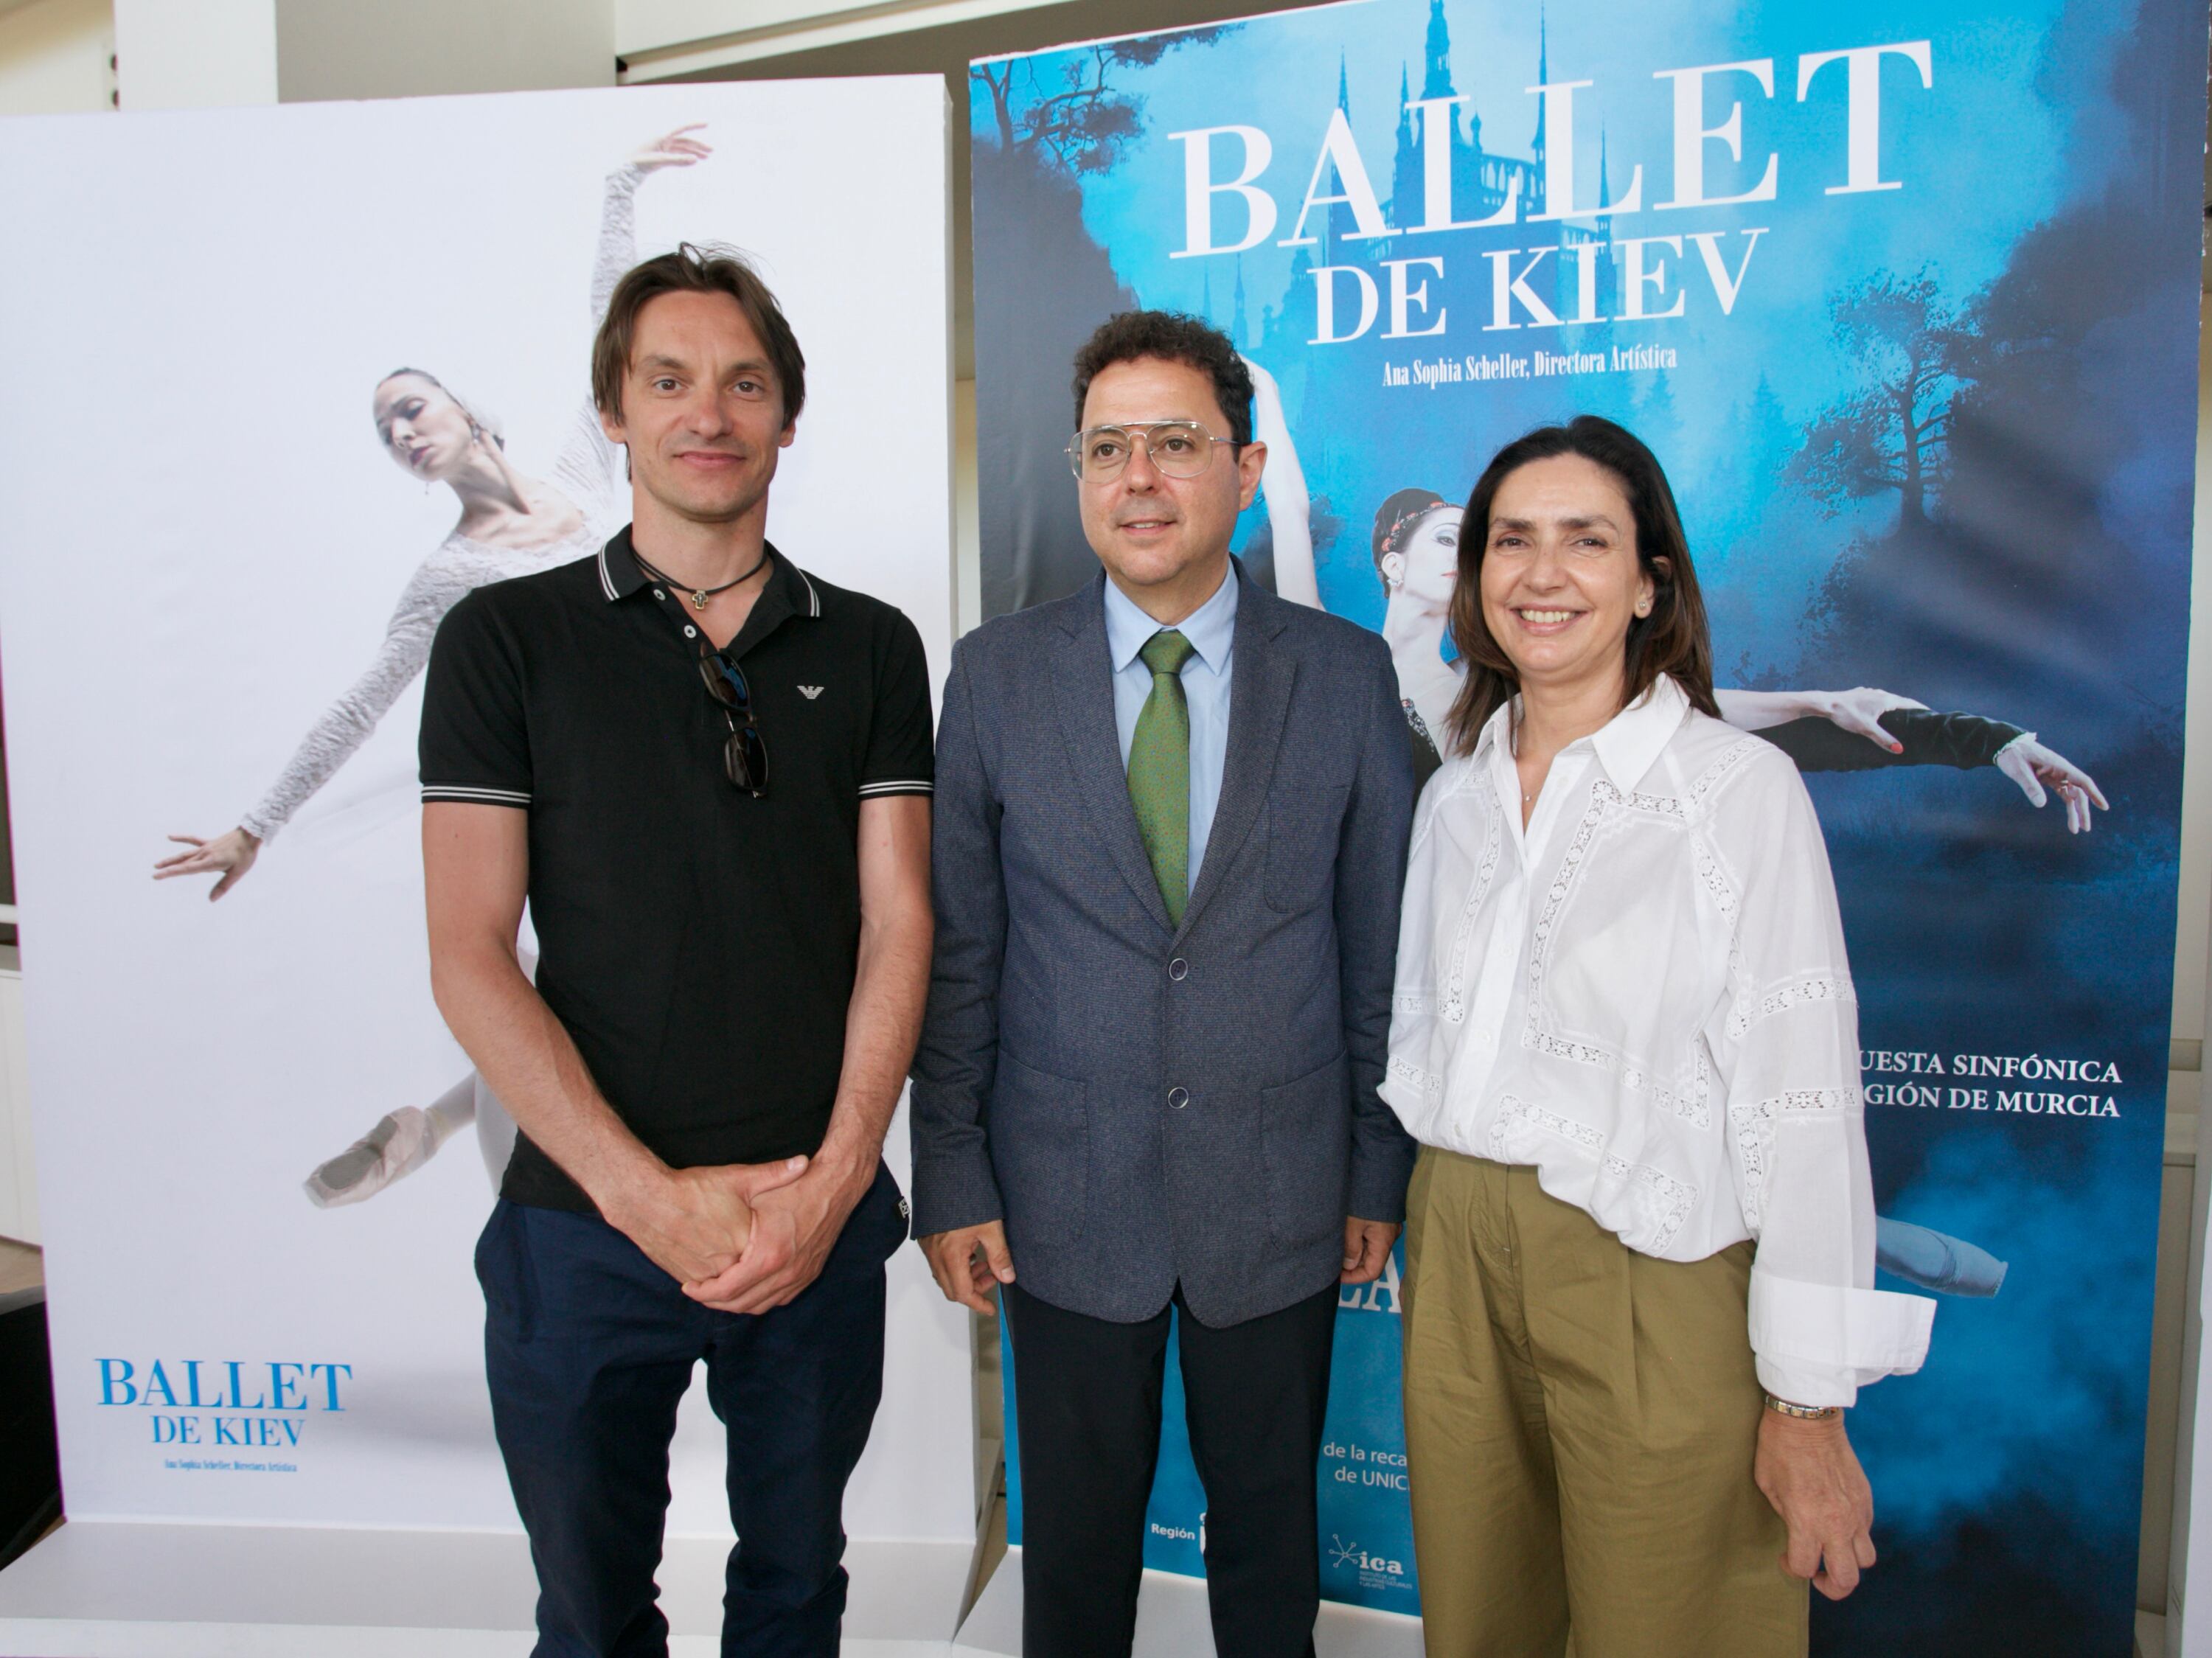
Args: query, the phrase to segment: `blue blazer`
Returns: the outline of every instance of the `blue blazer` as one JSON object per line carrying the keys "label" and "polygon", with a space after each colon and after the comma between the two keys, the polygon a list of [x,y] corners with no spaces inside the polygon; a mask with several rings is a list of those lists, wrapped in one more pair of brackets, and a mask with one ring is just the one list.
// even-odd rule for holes
{"label": "blue blazer", "polygon": [[1018,1278],[1027,1291],[1067,1310],[1124,1322],[1157,1315],[1180,1283],[1190,1311],[1208,1326],[1228,1326],[1291,1305],[1338,1277],[1346,1217],[1399,1222],[1414,1147],[1377,1095],[1385,1065],[1400,903],[1413,793],[1410,747],[1387,647],[1373,632],[1257,589],[1239,567],[1228,750],[1218,810],[1181,927],[1171,926],[1137,830],[1115,727],[1101,578],[1079,594],[986,623],[955,647],[939,735],[933,822],[934,971],[911,1101],[915,1232],[922,1236],[1003,1218]]}

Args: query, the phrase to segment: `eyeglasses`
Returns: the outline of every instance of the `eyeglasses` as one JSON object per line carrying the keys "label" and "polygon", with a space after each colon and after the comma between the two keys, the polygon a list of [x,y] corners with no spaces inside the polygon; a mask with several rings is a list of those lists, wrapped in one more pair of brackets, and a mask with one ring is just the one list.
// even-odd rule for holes
{"label": "eyeglasses", "polygon": [[721,707],[731,730],[724,748],[724,769],[730,783],[758,799],[768,793],[768,766],[765,747],[753,714],[748,684],[739,666],[710,647],[703,634],[700,640],[699,672],[709,695]]}
{"label": "eyeglasses", "polygon": [[1085,483],[1103,483],[1121,475],[1138,445],[1141,444],[1153,469],[1164,476],[1183,478],[1200,477],[1210,465],[1215,444],[1226,445],[1233,452],[1240,446],[1233,440],[1217,438],[1194,421],[1164,421],[1118,425],[1103,425],[1079,431],[1066,450],[1073,473]]}

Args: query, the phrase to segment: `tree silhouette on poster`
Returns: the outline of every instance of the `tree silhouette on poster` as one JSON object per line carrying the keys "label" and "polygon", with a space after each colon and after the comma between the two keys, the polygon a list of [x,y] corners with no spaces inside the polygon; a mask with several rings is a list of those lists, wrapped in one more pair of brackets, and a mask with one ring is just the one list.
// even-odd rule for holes
{"label": "tree silhouette on poster", "polygon": [[1814,423],[1791,465],[1795,478],[1835,516],[1846,502],[1896,491],[1902,525],[1915,525],[1927,522],[1929,493],[1942,478],[1948,458],[1954,399],[1968,382],[1967,359],[1973,335],[1957,309],[1945,301],[1936,280],[1924,270],[1908,278],[1880,272],[1835,297],[1829,308],[1835,342],[1866,374],[1862,386]]}
{"label": "tree silhouette on poster", "polygon": [[[1088,58],[1072,57],[1062,67],[1060,88],[1047,92],[1037,84],[1034,59],[1007,59],[975,64],[970,75],[989,95],[1001,149],[1010,155],[1022,149],[1043,149],[1071,173],[1097,173],[1110,170],[1119,161],[1127,143],[1142,131],[1144,99],[1114,87],[1110,78],[1116,70],[1150,67],[1179,47],[1212,43],[1228,31],[1220,27],[1092,45]],[[1016,82],[1034,98],[1016,109]]]}

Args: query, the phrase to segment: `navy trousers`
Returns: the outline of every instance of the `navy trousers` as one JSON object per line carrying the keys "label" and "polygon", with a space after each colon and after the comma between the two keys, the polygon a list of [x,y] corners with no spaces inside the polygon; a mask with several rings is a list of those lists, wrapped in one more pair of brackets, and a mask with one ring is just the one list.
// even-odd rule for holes
{"label": "navy trousers", "polygon": [[726,1658],[826,1658],[836,1653],[846,1594],[841,1500],[881,1397],[886,1260],[906,1236],[905,1203],[882,1168],[848,1221],[818,1278],[791,1303],[760,1316],[727,1315],[699,1306],[624,1236],[595,1216],[499,1201],[477,1248],[477,1270],[487,1299],[486,1358],[496,1433],[540,1582],[536,1658],[665,1658],[668,1629],[654,1582],[669,1497],[668,1453],[679,1402],[700,1360],[708,1365],[708,1400],[728,1431],[727,1491],[738,1541],[727,1563],[722,1651]]}
{"label": "navy trousers", "polygon": [[[1000,1291],[1014,1351],[1023,1509],[1024,1652],[1027,1658],[1127,1658],[1133,1643],[1147,1502],[1158,1461],[1170,1309],[1136,1322],[1117,1323],[1066,1310],[1026,1292],[1017,1281]],[[1339,1289],[1334,1283],[1288,1307],[1229,1327],[1208,1327],[1189,1314],[1178,1287],[1173,1299],[1192,1452],[1206,1499],[1204,1554],[1212,1631],[1218,1658],[1311,1658],[1319,1594],[1316,1469],[1324,1430]]]}

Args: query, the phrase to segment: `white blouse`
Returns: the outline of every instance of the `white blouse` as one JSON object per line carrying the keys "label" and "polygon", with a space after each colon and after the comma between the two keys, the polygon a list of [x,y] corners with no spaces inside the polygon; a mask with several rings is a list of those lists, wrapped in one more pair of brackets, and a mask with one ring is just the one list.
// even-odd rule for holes
{"label": "white blouse", "polygon": [[1632,1249],[1662,1259],[1695,1262],[1747,1237],[1759,1241],[1750,1286],[1749,1335],[1761,1383],[1774,1395],[1808,1405],[1851,1405],[1858,1385],[1920,1367],[1929,1342],[1934,1302],[1872,1289],[1875,1230],[1863,1127],[1854,994],[1825,842],[1796,767],[1775,747],[1698,713],[1664,675],[1644,698],[1556,756],[1524,832],[1505,708],[1489,720],[1472,756],[1449,759],[1425,787],[1417,813],[1405,896],[1384,1098],[1423,1144],[1536,1169],[1543,1190],[1583,1210]]}

